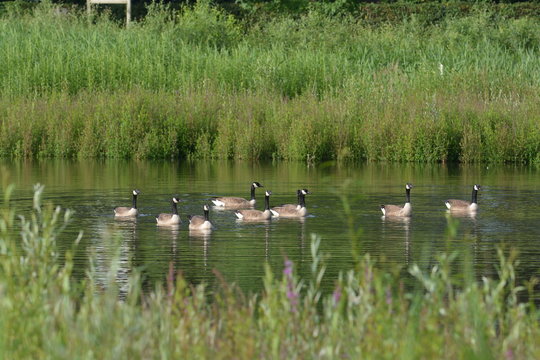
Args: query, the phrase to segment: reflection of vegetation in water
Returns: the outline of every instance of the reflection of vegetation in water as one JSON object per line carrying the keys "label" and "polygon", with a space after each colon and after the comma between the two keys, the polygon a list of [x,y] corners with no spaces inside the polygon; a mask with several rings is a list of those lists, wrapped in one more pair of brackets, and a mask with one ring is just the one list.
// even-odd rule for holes
{"label": "reflection of vegetation in water", "polygon": [[[472,268],[466,265],[462,272],[466,276],[456,276],[451,268],[456,253],[438,256],[438,263],[427,272],[414,265],[409,270],[417,280],[417,290],[407,292],[397,275],[378,270],[368,255],[360,257],[353,270],[341,273],[331,294],[323,295],[320,289],[321,280],[325,275],[325,259],[319,252],[320,237],[313,236],[311,243],[312,262],[310,275],[300,281],[294,263],[286,258],[282,274],[275,274],[267,267],[263,291],[255,297],[242,295],[237,289],[223,283],[209,303],[204,285],[190,287],[171,267],[165,287],[142,293],[137,270],[130,274],[123,300],[119,300],[119,288],[116,282],[120,252],[109,264],[105,283],[96,282],[96,269],[91,266],[84,282],[76,283],[72,280],[73,258],[77,250],[77,241],[66,255],[64,265],[59,264],[55,238],[69,219],[69,213],[53,207],[41,205],[42,186],[36,188],[33,213],[26,219],[22,218],[21,237],[13,237],[13,228],[19,227],[9,201],[12,188],[5,185],[0,221],[0,312],[0,351],[4,358],[71,358],[86,354],[107,358],[144,354],[145,358],[163,357],[210,358],[281,358],[310,357],[327,358],[400,357],[404,355],[414,358],[536,358],[540,351],[538,312],[532,303],[518,303],[517,295],[525,290],[515,284],[515,254],[506,257],[499,250],[498,280],[484,278],[481,284],[474,281]],[[531,295],[535,282],[527,283]]]}
{"label": "reflection of vegetation in water", "polygon": [[461,18],[448,17],[434,25],[409,20],[379,27],[371,27],[351,17],[329,17],[315,10],[297,18],[282,17],[253,23],[238,21],[201,1],[194,8],[173,14],[154,5],[146,19],[126,29],[103,17],[90,24],[84,15],[59,16],[46,5],[38,6],[34,15],[7,14],[0,19],[2,38],[0,45],[0,106],[3,125],[0,129],[0,155],[19,157],[67,157],[160,158],[181,157],[319,159],[329,158],[424,162],[449,161],[540,162],[539,104],[540,26],[534,19],[497,17],[484,9]]}

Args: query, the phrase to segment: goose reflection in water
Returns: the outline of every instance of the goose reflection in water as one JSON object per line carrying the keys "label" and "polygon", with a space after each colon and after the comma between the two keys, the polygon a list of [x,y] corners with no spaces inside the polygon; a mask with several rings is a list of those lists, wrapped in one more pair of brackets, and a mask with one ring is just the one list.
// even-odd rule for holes
{"label": "goose reflection in water", "polygon": [[199,230],[189,230],[189,234],[190,240],[192,240],[196,243],[202,243],[203,251],[203,263],[206,272],[208,263],[208,252],[209,244],[211,239],[212,231],[211,229],[201,229]]}
{"label": "goose reflection in water", "polygon": [[404,237],[404,245],[405,247],[404,252],[406,263],[409,266],[410,256],[410,235],[411,217],[382,216],[381,219],[383,223],[384,228],[388,227],[396,231],[403,231]]}

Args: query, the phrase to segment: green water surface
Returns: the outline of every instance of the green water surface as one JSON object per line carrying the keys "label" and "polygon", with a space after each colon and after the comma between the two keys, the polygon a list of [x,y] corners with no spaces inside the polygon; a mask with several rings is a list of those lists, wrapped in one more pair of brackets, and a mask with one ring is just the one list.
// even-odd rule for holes
{"label": "green water surface", "polygon": [[[310,274],[311,254],[311,234],[321,235],[321,250],[328,255],[325,288],[331,289],[339,272],[350,269],[353,263],[352,251],[369,252],[381,268],[399,271],[406,277],[408,268],[414,261],[427,268],[442,251],[461,251],[455,271],[460,271],[459,260],[470,254],[478,277],[496,275],[496,245],[518,248],[520,255],[519,278],[523,280],[540,275],[540,172],[534,168],[511,166],[410,165],[331,163],[308,165],[300,162],[152,161],[71,161],[53,160],[14,162],[3,160],[2,171],[17,186],[13,203],[22,214],[31,209],[33,183],[45,184],[45,201],[75,210],[74,219],[59,240],[60,252],[70,248],[79,231],[83,230],[83,237],[75,256],[75,275],[82,278],[87,268],[89,256],[95,254],[98,273],[105,278],[115,246],[114,239],[120,242],[120,270],[116,278],[123,287],[134,269],[140,270],[146,286],[153,287],[156,282],[164,282],[171,265],[193,284],[204,282],[211,287],[217,283],[215,272],[219,272],[228,282],[234,282],[247,292],[260,291],[266,262],[277,272],[282,272],[285,256],[293,261],[298,272],[305,277]],[[248,197],[250,184],[257,180],[265,187],[257,191],[258,209],[263,207],[263,189],[272,190],[271,205],[296,202],[295,189],[307,188],[313,193],[306,198],[309,215],[304,219],[281,219],[263,223],[244,223],[237,221],[232,211],[211,210],[210,217],[216,228],[211,234],[193,235],[187,229],[187,214],[202,214],[202,206],[214,196],[226,195]],[[474,217],[448,217],[443,201],[448,198],[470,199],[472,187],[475,183],[484,186],[479,195],[480,212]],[[405,182],[414,183],[412,194],[413,216],[409,219],[383,219],[379,204],[403,204],[405,200]],[[178,228],[156,227],[155,214],[170,211],[170,199],[174,194],[180,197],[179,211],[184,223]],[[113,207],[130,205],[132,188],[140,189],[139,202],[140,216],[135,220],[117,221],[113,216]],[[460,223],[456,237],[450,236],[448,228],[456,221]],[[345,214],[343,197],[350,207],[351,219]]]}

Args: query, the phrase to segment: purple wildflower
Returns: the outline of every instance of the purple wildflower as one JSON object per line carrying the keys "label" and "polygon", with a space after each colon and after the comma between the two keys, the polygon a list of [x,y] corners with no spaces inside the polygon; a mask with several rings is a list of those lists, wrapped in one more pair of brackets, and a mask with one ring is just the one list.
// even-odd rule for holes
{"label": "purple wildflower", "polygon": [[365,270],[365,278],[368,284],[371,284],[373,280],[373,273],[368,265],[367,267],[366,265]]}
{"label": "purple wildflower", "polygon": [[289,282],[287,292],[287,296],[289,300],[292,307],[294,313],[296,310],[296,306],[298,303],[298,295],[292,286]]}
{"label": "purple wildflower", "polygon": [[333,293],[333,299],[335,306],[340,300],[342,295],[341,286],[338,285],[335,289]]}
{"label": "purple wildflower", "polygon": [[284,275],[285,275],[288,277],[290,277],[292,274],[293,263],[291,260],[287,259],[286,258],[284,265],[285,263],[285,267],[283,271]]}
{"label": "purple wildflower", "polygon": [[169,271],[167,277],[167,286],[168,290],[167,292],[169,297],[171,297],[172,296],[174,292],[174,288],[175,274],[174,266],[173,262],[170,262],[169,265]]}
{"label": "purple wildflower", "polygon": [[285,267],[283,272],[286,277],[287,285],[287,290],[286,294],[288,299],[291,306],[291,311],[296,313],[297,307],[299,294],[296,292],[292,275],[293,271],[293,263],[290,259],[285,259],[285,264],[284,262]]}
{"label": "purple wildflower", "polygon": [[392,292],[390,286],[388,286],[386,290],[386,303],[387,305],[391,305],[392,303]]}

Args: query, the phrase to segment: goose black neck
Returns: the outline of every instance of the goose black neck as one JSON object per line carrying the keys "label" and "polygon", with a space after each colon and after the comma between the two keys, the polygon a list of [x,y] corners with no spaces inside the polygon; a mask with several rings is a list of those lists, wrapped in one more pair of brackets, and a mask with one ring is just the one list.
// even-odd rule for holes
{"label": "goose black neck", "polygon": [[209,221],[209,211],[208,209],[204,209],[204,215],[205,221]]}
{"label": "goose black neck", "polygon": [[136,206],[137,200],[137,195],[133,194],[132,201],[132,208],[137,209],[137,204]]}
{"label": "goose black neck", "polygon": [[174,215],[178,215],[177,204],[176,202],[172,201],[172,212]]}
{"label": "goose black neck", "polygon": [[300,207],[305,207],[305,194],[301,193],[299,195],[299,203]]}
{"label": "goose black neck", "polygon": [[409,203],[410,203],[410,188],[406,188],[406,202]]}
{"label": "goose black neck", "polygon": [[265,195],[265,206],[264,210],[270,210],[269,199],[270,196],[269,195]]}
{"label": "goose black neck", "polygon": [[478,190],[474,189],[473,188],[472,195],[472,203],[477,203],[477,196]]}
{"label": "goose black neck", "polygon": [[255,200],[255,189],[256,189],[254,185],[252,183],[251,188],[251,200]]}

